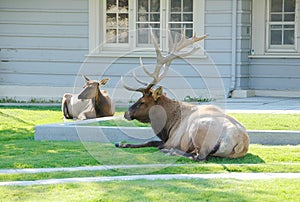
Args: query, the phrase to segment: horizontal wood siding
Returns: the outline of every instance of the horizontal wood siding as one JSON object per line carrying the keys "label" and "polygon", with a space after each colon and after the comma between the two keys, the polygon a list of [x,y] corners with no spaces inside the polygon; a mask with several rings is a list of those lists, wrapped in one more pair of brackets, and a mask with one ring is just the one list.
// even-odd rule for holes
{"label": "horizontal wood siding", "polygon": [[88,0],[28,0],[24,1],[20,0],[2,0],[0,3],[0,67],[0,85],[37,86],[73,86],[75,77],[88,53]]}
{"label": "horizontal wood siding", "polygon": [[265,90],[293,90],[300,91],[300,59],[285,58],[287,59],[257,58],[250,60],[250,76],[249,85],[250,89]]}
{"label": "horizontal wood siding", "polygon": [[215,65],[220,74],[220,79],[223,83],[225,91],[228,92],[231,82],[231,75],[232,53],[232,0],[206,0],[205,3],[205,32],[210,35],[205,41],[205,49],[208,55],[211,60]]}

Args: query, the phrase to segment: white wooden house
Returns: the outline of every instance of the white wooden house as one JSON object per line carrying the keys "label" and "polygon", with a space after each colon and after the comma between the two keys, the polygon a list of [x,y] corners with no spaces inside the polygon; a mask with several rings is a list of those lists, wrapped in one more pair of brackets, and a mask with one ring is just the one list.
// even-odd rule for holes
{"label": "white wooden house", "polygon": [[93,78],[110,77],[110,81],[104,88],[112,94],[115,101],[127,101],[133,99],[131,93],[124,90],[120,85],[120,79],[123,75],[125,81],[134,86],[139,84],[133,82],[131,74],[134,69],[138,69],[136,74],[143,80],[148,80],[139,69],[139,58],[142,57],[145,64],[150,66],[155,60],[155,55],[147,28],[152,27],[159,41],[162,50],[167,51],[168,43],[166,30],[179,31],[185,26],[189,37],[194,31],[199,35],[206,33],[209,37],[197,45],[203,47],[205,51],[200,51],[185,60],[178,60],[174,62],[167,76],[161,83],[167,90],[170,95],[181,99],[186,96],[225,97],[229,95],[238,96],[291,96],[300,97],[300,0],[50,0],[0,0],[0,98],[11,98],[19,100],[38,99],[60,99],[64,92],[78,91],[82,84],[81,73]]}

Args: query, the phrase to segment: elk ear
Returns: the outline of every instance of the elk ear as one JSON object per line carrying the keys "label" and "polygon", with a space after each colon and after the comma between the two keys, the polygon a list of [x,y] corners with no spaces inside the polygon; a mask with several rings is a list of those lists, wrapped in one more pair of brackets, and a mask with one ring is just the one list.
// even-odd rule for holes
{"label": "elk ear", "polygon": [[159,97],[163,94],[163,89],[161,85],[160,87],[155,90],[152,94],[153,97],[155,101],[157,101]]}
{"label": "elk ear", "polygon": [[105,85],[109,80],[109,78],[105,78],[103,79],[98,83],[101,85]]}
{"label": "elk ear", "polygon": [[90,79],[84,75],[82,75],[82,76],[85,81],[86,82],[90,81]]}

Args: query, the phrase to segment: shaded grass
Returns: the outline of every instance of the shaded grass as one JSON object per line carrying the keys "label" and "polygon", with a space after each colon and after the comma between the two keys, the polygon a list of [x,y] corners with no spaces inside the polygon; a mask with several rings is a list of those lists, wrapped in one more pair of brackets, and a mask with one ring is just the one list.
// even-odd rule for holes
{"label": "shaded grass", "polygon": [[296,201],[300,198],[299,189],[300,179],[285,179],[263,180],[245,180],[245,181],[230,179],[215,179],[213,180],[161,180],[149,181],[145,180],[127,181],[120,181],[96,183],[83,183],[65,184],[19,187],[0,187],[0,191],[2,196],[2,200],[7,201],[45,201],[45,199],[48,201],[252,201],[272,201],[276,202],[287,201]]}

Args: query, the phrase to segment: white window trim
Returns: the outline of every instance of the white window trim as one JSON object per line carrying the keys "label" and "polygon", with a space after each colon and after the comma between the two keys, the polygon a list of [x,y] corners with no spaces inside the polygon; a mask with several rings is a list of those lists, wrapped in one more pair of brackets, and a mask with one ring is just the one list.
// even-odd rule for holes
{"label": "white window trim", "polygon": [[299,46],[300,42],[300,28],[299,24],[300,14],[300,0],[296,0],[295,28],[295,44],[294,49],[285,49],[283,45],[281,49],[268,49],[269,42],[269,38],[267,28],[268,30],[269,0],[253,0],[252,9],[252,48],[250,58],[260,58],[263,56],[272,58],[277,56],[285,58],[294,57],[300,57],[300,50]]}
{"label": "white window trim", "polygon": [[[104,40],[103,27],[102,23],[101,18],[104,17],[103,6],[104,5],[103,0],[89,0],[89,52],[88,57],[106,57],[113,56],[113,57],[121,55],[125,57],[155,57],[155,53],[154,48],[140,48],[131,46],[126,48],[122,49],[121,50],[122,46],[108,47],[104,50],[99,50],[99,44],[102,44]],[[204,34],[204,24],[205,0],[194,0],[193,12],[193,24],[194,32],[198,35]],[[135,10],[131,7],[136,5],[135,0],[129,0],[129,12],[131,16],[135,19],[136,15]],[[166,15],[166,9],[165,9],[168,5],[169,0],[161,0],[163,5],[161,9],[162,15]],[[167,28],[168,24],[167,19],[163,17],[161,20],[162,26]],[[201,51],[196,52],[198,53],[189,57],[204,57],[204,53]],[[135,37],[129,34],[129,39],[131,44],[135,44]],[[161,45],[161,49],[165,50],[167,46],[165,39]],[[135,20],[130,20],[130,29],[135,26]],[[198,45],[204,48],[204,40],[198,42]],[[166,33],[162,33],[162,37],[166,37]],[[203,9],[201,11],[195,10],[201,8]]]}

